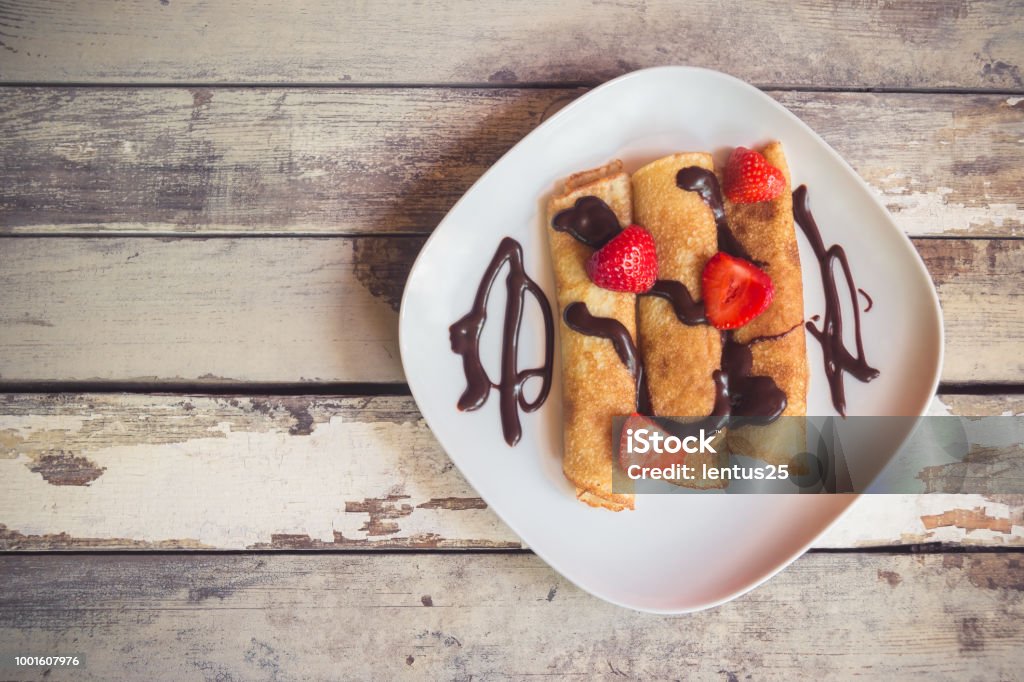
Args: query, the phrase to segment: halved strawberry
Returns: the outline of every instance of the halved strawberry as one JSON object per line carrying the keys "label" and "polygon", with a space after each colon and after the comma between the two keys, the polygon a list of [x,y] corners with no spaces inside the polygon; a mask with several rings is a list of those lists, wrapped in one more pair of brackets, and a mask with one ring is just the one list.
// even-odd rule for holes
{"label": "halved strawberry", "polygon": [[586,262],[586,271],[591,280],[600,287],[613,291],[642,293],[648,291],[653,285],[657,277],[657,261],[655,244],[650,232],[638,225],[631,225],[594,253]]}
{"label": "halved strawberry", "polygon": [[732,152],[727,163],[723,180],[723,190],[726,197],[733,203],[753,203],[773,200],[781,195],[786,189],[786,178],[779,169],[769,164],[763,155],[756,151],[742,147],[737,147]]}
{"label": "halved strawberry", "polygon": [[620,435],[618,454],[618,462],[623,472],[629,473],[630,465],[662,469],[669,469],[675,464],[684,464],[687,454],[683,449],[675,453],[670,453],[664,450],[658,454],[652,451],[642,454],[630,452],[628,447],[630,432],[645,429],[649,432],[648,441],[654,433],[660,434],[662,442],[670,435],[658,422],[649,417],[634,413],[625,420]]}
{"label": "halved strawberry", "polygon": [[747,260],[735,257],[720,251],[714,255],[705,266],[702,277],[703,295],[706,318],[717,329],[735,329],[748,323],[767,309],[773,299],[774,286],[770,277],[763,271]]}

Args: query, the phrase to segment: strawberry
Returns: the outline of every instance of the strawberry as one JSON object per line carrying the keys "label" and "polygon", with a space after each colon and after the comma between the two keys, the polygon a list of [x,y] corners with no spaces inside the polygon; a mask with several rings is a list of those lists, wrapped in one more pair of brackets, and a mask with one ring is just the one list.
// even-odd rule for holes
{"label": "strawberry", "polygon": [[659,453],[649,452],[642,454],[634,452],[630,453],[628,448],[629,434],[631,430],[647,429],[651,434],[659,433],[663,439],[670,435],[658,422],[651,418],[636,413],[626,418],[621,431],[618,454],[618,462],[622,470],[627,473],[630,466],[635,464],[644,467],[659,468],[663,469],[669,468],[674,464],[683,464],[687,453],[681,450],[676,453],[670,453],[666,451]]}
{"label": "strawberry", "polygon": [[786,189],[786,181],[782,171],[768,163],[764,156],[758,152],[744,147],[737,147],[732,152],[727,163],[723,180],[723,190],[728,200],[734,203],[753,203],[773,200],[781,195]]}
{"label": "strawberry", "polygon": [[600,287],[613,291],[642,293],[648,291],[653,285],[657,277],[657,263],[656,250],[653,238],[647,230],[638,225],[631,225],[594,253],[586,263],[586,271],[591,280]]}
{"label": "strawberry", "polygon": [[747,260],[731,256],[723,252],[718,252],[710,259],[703,270],[702,281],[705,312],[708,320],[716,329],[736,329],[748,323],[767,309],[773,299],[774,286],[770,277],[763,271]]}

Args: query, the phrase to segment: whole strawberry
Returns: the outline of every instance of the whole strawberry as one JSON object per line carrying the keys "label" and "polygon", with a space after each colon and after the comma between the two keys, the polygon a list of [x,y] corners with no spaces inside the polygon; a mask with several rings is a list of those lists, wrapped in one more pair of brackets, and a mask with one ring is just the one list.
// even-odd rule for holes
{"label": "whole strawberry", "polygon": [[655,244],[652,236],[646,229],[637,225],[631,225],[592,255],[586,263],[586,271],[591,280],[600,287],[611,291],[642,293],[648,291],[653,285],[657,277],[658,270]]}
{"label": "whole strawberry", "polygon": [[734,203],[753,203],[773,200],[786,191],[786,181],[782,171],[768,163],[764,156],[758,152],[744,147],[737,147],[732,152],[727,163],[723,180],[723,190],[728,200]]}

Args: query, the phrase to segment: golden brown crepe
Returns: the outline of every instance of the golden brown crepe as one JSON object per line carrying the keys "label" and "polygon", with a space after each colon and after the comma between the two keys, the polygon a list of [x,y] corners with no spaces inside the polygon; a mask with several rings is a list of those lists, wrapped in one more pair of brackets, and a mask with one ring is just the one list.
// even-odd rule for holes
{"label": "golden brown crepe", "polygon": [[[736,238],[772,279],[775,290],[773,301],[764,313],[733,333],[737,342],[749,344],[753,360],[752,375],[771,377],[787,397],[787,406],[782,416],[805,416],[807,408],[808,368],[804,324],[802,273],[793,216],[791,178],[781,143],[773,142],[760,151],[769,163],[782,171],[786,181],[786,190],[774,201],[745,204],[735,204],[726,200],[725,205],[728,221]],[[732,429],[729,434],[729,445],[732,450],[775,464],[787,463],[797,443],[803,444],[803,424],[796,420],[780,420],[768,432],[764,429]]]}
{"label": "golden brown crepe", "polygon": [[617,511],[634,508],[634,495],[612,493],[613,448],[612,443],[612,417],[634,413],[636,400],[635,379],[618,355],[610,340],[582,334],[569,328],[563,318],[566,307],[575,302],[583,302],[593,316],[616,319],[636,338],[635,312],[636,300],[635,294],[614,292],[599,288],[587,275],[584,265],[594,250],[567,233],[555,230],[551,225],[552,218],[561,210],[572,207],[580,197],[594,196],[604,201],[614,212],[623,228],[630,224],[632,215],[630,181],[619,160],[602,167],[573,175],[567,180],[565,191],[549,200],[548,232],[556,282],[562,358],[564,430],[563,474],[576,486],[578,498],[590,505]]}
{"label": "golden brown crepe", "polygon": [[[713,170],[712,156],[705,153],[678,153],[657,160],[636,171],[632,177],[635,222],[646,228],[655,239],[659,269],[658,279],[683,283],[695,301],[702,299],[702,272],[707,262],[718,250],[717,229],[713,214],[699,194],[679,188],[675,179],[680,169],[692,166]],[[691,326],[679,320],[670,302],[660,297],[646,295],[639,298],[638,335],[654,414],[677,417],[703,417],[711,414],[715,400],[714,371],[720,368],[722,347],[721,332],[706,324]],[[721,467],[726,459],[709,453],[685,455],[685,462],[701,471],[702,464]],[[671,480],[676,485],[697,488],[719,488],[727,485],[723,480]],[[720,438],[716,443],[724,451],[724,443]]]}
{"label": "golden brown crepe", "polygon": [[[635,221],[651,233],[656,245],[660,280],[672,280],[684,283],[694,300],[702,300],[701,276],[706,263],[718,250],[716,223],[712,213],[698,193],[682,190],[676,184],[677,173],[682,168],[696,166],[713,170],[712,156],[704,153],[681,153],[662,158],[645,166],[634,173],[632,179]],[[668,300],[649,295],[640,297],[638,325],[640,348],[647,376],[653,410],[656,415],[683,417],[709,416],[714,406],[715,390],[712,373],[720,367],[722,343],[720,332],[705,324],[693,326],[681,323]]]}

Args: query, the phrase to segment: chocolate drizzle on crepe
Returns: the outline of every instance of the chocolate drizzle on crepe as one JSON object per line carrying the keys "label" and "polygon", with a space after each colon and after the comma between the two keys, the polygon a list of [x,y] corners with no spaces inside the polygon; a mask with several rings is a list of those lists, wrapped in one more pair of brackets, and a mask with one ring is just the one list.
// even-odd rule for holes
{"label": "chocolate drizzle on crepe", "polygon": [[752,376],[752,366],[753,360],[750,345],[736,342],[731,331],[723,332],[722,369],[714,371],[713,376],[716,392],[714,408],[711,416],[756,418],[759,423],[770,423],[779,417],[787,406],[787,396],[770,376]]}
{"label": "chocolate drizzle on crepe", "polygon": [[[770,423],[779,417],[787,406],[787,396],[771,377],[752,375],[752,353],[749,346],[758,340],[770,340],[766,337],[744,345],[734,340],[733,331],[724,331],[722,335],[723,345],[721,369],[713,372],[712,377],[715,387],[715,399],[712,416],[724,418],[731,416],[754,418],[761,423]],[[677,171],[676,184],[680,189],[697,193],[711,210],[716,223],[719,250],[735,257],[742,258],[760,266],[765,265],[754,260],[735,235],[728,223],[720,185],[713,171],[697,166],[689,166]]]}
{"label": "chocolate drizzle on crepe", "polygon": [[[501,242],[479,284],[471,311],[450,326],[450,338],[452,351],[462,356],[467,386],[458,403],[458,408],[463,411],[477,410],[484,405],[492,388],[498,389],[503,435],[510,447],[516,445],[521,438],[522,432],[518,409],[532,413],[544,403],[550,391],[553,367],[554,327],[552,310],[543,290],[524,271],[522,246],[516,240],[506,237]],[[487,375],[480,357],[480,339],[487,317],[487,304],[490,292],[502,268],[507,263],[509,268],[506,280],[507,294],[501,350],[501,381],[495,384]],[[541,367],[518,371],[518,344],[526,293],[533,296],[538,303],[543,317],[545,344],[544,362]],[[538,396],[532,402],[526,399],[523,389],[526,382],[535,377],[542,379]]]}
{"label": "chocolate drizzle on crepe", "polygon": [[[652,414],[649,392],[643,366],[635,344],[629,331],[616,319],[593,316],[583,302],[573,302],[565,308],[563,319],[572,330],[585,335],[603,338],[611,341],[621,361],[634,378],[636,390],[636,411],[641,414]],[[604,246],[621,232],[622,228],[614,211],[600,198],[588,195],[577,199],[573,207],[558,212],[551,221],[555,230],[567,233],[578,241],[596,250]]]}
{"label": "chocolate drizzle on crepe", "polygon": [[681,189],[698,193],[706,205],[711,209],[716,225],[719,250],[733,256],[747,260],[760,266],[764,264],[755,261],[735,236],[729,225],[727,220],[721,188],[717,178],[713,171],[697,166],[690,166],[681,169],[676,175],[676,184]]}
{"label": "chocolate drizzle on crepe", "polygon": [[668,301],[672,306],[677,318],[683,323],[692,326],[703,324],[707,323],[703,302],[694,300],[688,289],[683,283],[672,280],[657,280],[651,289],[642,295],[658,297]]}
{"label": "chocolate drizzle on crepe", "polygon": [[[846,416],[844,372],[849,373],[862,382],[870,382],[879,376],[880,372],[868,364],[864,352],[857,294],[859,290],[868,300],[870,309],[872,302],[868,295],[856,287],[845,251],[841,245],[835,243],[826,249],[819,229],[810,210],[806,185],[801,185],[793,194],[793,210],[795,219],[810,243],[819,265],[824,290],[826,307],[821,328],[810,321],[806,323],[806,328],[822,347],[826,374],[830,387],[833,405],[841,415]],[[847,348],[843,339],[843,317],[833,261],[838,261],[843,272],[852,303],[856,349],[856,357]]]}
{"label": "chocolate drizzle on crepe", "polygon": [[563,318],[569,328],[581,334],[610,340],[620,359],[632,375],[635,381],[637,400],[637,411],[641,414],[650,414],[651,410],[649,392],[645,379],[644,369],[638,351],[630,333],[619,321],[611,318],[596,317],[591,314],[584,302],[573,302],[565,308]]}
{"label": "chocolate drizzle on crepe", "polygon": [[[714,371],[715,401],[711,417],[721,424],[730,416],[754,418],[761,423],[769,423],[778,418],[787,406],[787,396],[771,377],[751,375],[753,361],[750,345],[759,341],[777,338],[789,333],[792,329],[776,337],[762,337],[745,344],[736,342],[731,331],[723,332],[722,368]],[[621,360],[634,377],[637,387],[637,412],[647,415],[654,415],[641,361],[627,329],[615,319],[593,317],[582,302],[574,302],[565,308],[564,317],[567,325],[574,331],[611,340]],[[598,197],[588,196],[578,199],[573,207],[559,212],[552,221],[554,229],[567,233],[591,248],[600,248],[622,231],[614,211]],[[719,182],[712,171],[696,166],[680,169],[675,180],[680,189],[698,193],[712,212],[716,223],[719,250],[758,264],[737,238],[728,224]],[[683,283],[671,280],[658,280],[651,290],[640,295],[654,296],[668,300],[681,323],[692,325],[707,324],[703,303],[695,300]]]}
{"label": "chocolate drizzle on crepe", "polygon": [[600,198],[588,195],[577,199],[573,207],[565,209],[557,213],[552,220],[552,226],[557,231],[566,232],[582,243],[596,250],[601,248],[621,232],[622,228],[614,211]]}
{"label": "chocolate drizzle on crepe", "polygon": [[[552,220],[552,226],[557,231],[568,233],[578,241],[596,250],[601,248],[621,232],[622,228],[614,211],[600,198],[588,195],[577,199],[574,206],[558,212]],[[651,290],[640,295],[656,296],[669,301],[679,320],[687,325],[698,325],[706,322],[702,303],[694,300],[687,288],[680,282],[669,280],[657,280]]]}

